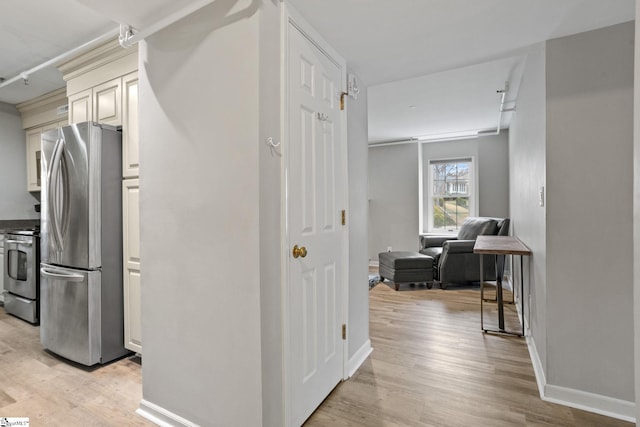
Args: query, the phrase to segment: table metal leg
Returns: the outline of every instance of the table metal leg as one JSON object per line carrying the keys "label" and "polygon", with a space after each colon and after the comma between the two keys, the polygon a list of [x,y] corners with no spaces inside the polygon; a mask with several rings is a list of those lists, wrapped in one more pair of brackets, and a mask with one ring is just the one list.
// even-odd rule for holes
{"label": "table metal leg", "polygon": [[520,296],[519,294],[521,308],[522,324],[522,335],[524,338],[525,334],[525,328],[524,321],[525,319],[524,314],[525,316],[524,309],[524,289],[523,284],[524,282],[523,277],[524,279],[523,268],[523,257],[524,256],[520,255],[520,268],[521,272],[520,277],[521,275],[520,282]]}
{"label": "table metal leg", "polygon": [[498,310],[498,325],[500,330],[504,332],[504,312],[503,297],[502,280],[502,276],[504,272],[504,255],[495,255],[496,269],[496,287]]}
{"label": "table metal leg", "polygon": [[481,307],[481,330],[485,331],[484,328],[483,321],[483,317],[484,309],[483,311],[484,294],[483,292],[484,288],[484,284],[483,263],[483,256],[484,255],[480,254],[480,277]]}

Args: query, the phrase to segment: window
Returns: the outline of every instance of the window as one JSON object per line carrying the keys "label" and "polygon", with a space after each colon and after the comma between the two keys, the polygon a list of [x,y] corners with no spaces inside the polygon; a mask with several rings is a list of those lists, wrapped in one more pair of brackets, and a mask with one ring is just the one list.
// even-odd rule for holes
{"label": "window", "polygon": [[429,160],[427,170],[426,182],[427,192],[427,212],[423,217],[426,221],[427,227],[427,232],[452,232],[458,229],[468,216],[475,216],[473,158],[461,158],[459,159]]}

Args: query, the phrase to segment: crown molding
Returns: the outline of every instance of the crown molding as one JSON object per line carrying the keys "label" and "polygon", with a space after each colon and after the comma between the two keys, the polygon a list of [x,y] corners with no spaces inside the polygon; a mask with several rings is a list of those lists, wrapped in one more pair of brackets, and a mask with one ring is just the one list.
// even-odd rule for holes
{"label": "crown molding", "polygon": [[137,44],[127,49],[121,47],[116,37],[96,47],[69,60],[56,65],[56,68],[62,72],[64,80],[68,82],[70,80],[111,63],[117,60],[134,54],[137,62],[138,47]]}

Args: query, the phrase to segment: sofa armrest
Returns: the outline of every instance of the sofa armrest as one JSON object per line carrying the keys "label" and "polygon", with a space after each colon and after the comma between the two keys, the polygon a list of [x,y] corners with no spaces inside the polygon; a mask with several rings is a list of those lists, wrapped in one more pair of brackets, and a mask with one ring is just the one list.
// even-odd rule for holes
{"label": "sofa armrest", "polygon": [[473,253],[473,248],[475,245],[476,240],[451,240],[443,243],[443,253],[446,252],[450,254],[455,253]]}
{"label": "sofa armrest", "polygon": [[444,242],[450,240],[457,240],[456,236],[442,236],[424,235],[420,235],[420,245],[419,249],[423,249],[431,247],[442,247]]}

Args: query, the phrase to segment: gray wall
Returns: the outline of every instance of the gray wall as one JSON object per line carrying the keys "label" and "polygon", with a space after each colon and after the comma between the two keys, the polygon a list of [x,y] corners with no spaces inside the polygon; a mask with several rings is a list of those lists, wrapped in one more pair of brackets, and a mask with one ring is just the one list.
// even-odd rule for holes
{"label": "gray wall", "polygon": [[[223,1],[214,3],[147,39],[140,47],[140,204],[142,291],[142,330],[144,349],[143,399],[199,425],[235,425],[258,426],[262,423],[262,385],[260,265],[259,108],[259,17],[253,8],[258,2]],[[265,286],[277,288],[280,283],[271,283]],[[271,190],[277,197],[280,189],[276,187]]]}
{"label": "gray wall", "polygon": [[[547,136],[546,166],[547,180],[547,381],[551,384],[634,402],[633,364],[632,213],[633,81],[634,23],[632,22],[549,41],[546,50]],[[594,260],[594,248],[601,249]]]}
{"label": "gray wall", "polygon": [[368,149],[369,186],[368,190],[369,206],[369,259],[377,262],[379,252],[386,251],[389,245],[395,250],[418,250],[418,144],[403,144],[383,147],[372,147]]}
{"label": "gray wall", "polygon": [[[633,219],[634,225],[633,235],[634,241],[634,254],[640,254],[640,114],[634,114],[634,151],[633,158],[634,166],[633,201],[634,215]],[[636,420],[640,420],[640,262],[636,260],[638,256],[634,256],[634,316],[635,370],[635,408]],[[634,111],[640,111],[640,33],[636,24],[635,40],[634,83]],[[640,0],[636,0],[636,23],[640,22]]]}
{"label": "gray wall", "polygon": [[[216,3],[155,35],[140,45],[141,235],[142,283],[142,313],[144,344],[143,399],[199,425],[282,426],[284,417],[283,391],[282,269],[281,188],[282,158],[265,144],[268,136],[280,141],[280,96],[280,1]],[[347,102],[349,166],[349,358],[368,343],[367,218],[366,95]],[[221,7],[236,5],[231,12],[222,13]],[[246,12],[239,6],[252,5]]]}
{"label": "gray wall", "polygon": [[36,219],[40,217],[35,211],[33,206],[39,201],[27,191],[26,150],[25,132],[22,128],[21,116],[14,106],[4,103],[0,103],[0,220],[19,219]]}
{"label": "gray wall", "polygon": [[[378,253],[386,250],[389,245],[395,250],[416,250],[418,246],[419,225],[418,184],[418,144],[402,144],[369,148],[369,210],[370,219],[369,242],[369,256],[372,261],[377,261]],[[504,131],[499,135],[487,136],[479,138],[455,141],[424,143],[422,150],[423,160],[464,156],[474,156],[478,173],[479,216],[509,217],[509,159],[508,132]],[[424,179],[426,187],[426,172]]]}
{"label": "gray wall", "polygon": [[[539,205],[539,188],[546,186],[546,107],[545,74],[545,44],[541,43],[531,49],[528,55],[518,96],[517,111],[513,116],[509,132],[510,194],[510,205],[512,233],[523,241],[532,250],[533,256],[525,258],[524,267],[525,322],[531,342],[534,344],[544,373],[546,369],[547,326],[546,315],[546,259],[546,208]],[[519,282],[520,274],[519,262],[515,262],[513,278]]]}
{"label": "gray wall", "polygon": [[262,372],[262,426],[284,426],[283,399],[284,387],[283,356],[282,347],[283,337],[282,318],[281,269],[282,261],[281,238],[282,234],[280,213],[282,200],[279,191],[281,185],[282,157],[278,154],[280,150],[272,150],[265,142],[270,136],[276,141],[281,141],[280,128],[280,109],[272,107],[280,104],[280,66],[274,59],[281,57],[280,36],[281,24],[278,0],[264,1],[260,9],[259,58],[259,140],[263,144],[258,144],[259,156],[260,252],[260,289]]}
{"label": "gray wall", "polygon": [[369,337],[368,256],[368,197],[367,193],[368,183],[368,147],[367,104],[366,87],[361,87],[358,100],[347,98],[348,135],[349,195],[348,217],[349,223],[349,315],[348,323],[349,339],[349,358],[352,359],[363,346],[370,346]]}
{"label": "gray wall", "polygon": [[478,187],[479,195],[479,213],[481,216],[504,217],[510,217],[509,196],[509,160],[508,131],[502,131],[500,135],[490,136],[485,136],[477,139],[478,149],[478,153],[479,183]]}
{"label": "gray wall", "polygon": [[[500,135],[492,135],[478,138],[455,141],[425,143],[422,148],[423,164],[428,165],[430,160],[472,156],[475,160],[474,168],[477,168],[478,216],[509,217],[509,166],[508,131],[501,131]],[[423,172],[423,186],[425,194],[424,198],[426,207],[426,196],[428,192],[428,172],[425,168]],[[428,226],[427,210],[424,209],[424,227]]]}

